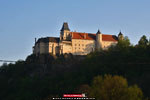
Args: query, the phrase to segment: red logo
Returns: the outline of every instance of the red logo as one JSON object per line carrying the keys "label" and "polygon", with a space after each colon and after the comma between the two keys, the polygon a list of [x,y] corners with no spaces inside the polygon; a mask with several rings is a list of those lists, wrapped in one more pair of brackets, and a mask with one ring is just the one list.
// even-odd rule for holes
{"label": "red logo", "polygon": [[81,97],[81,98],[86,96],[84,95],[86,94],[63,94],[63,97]]}

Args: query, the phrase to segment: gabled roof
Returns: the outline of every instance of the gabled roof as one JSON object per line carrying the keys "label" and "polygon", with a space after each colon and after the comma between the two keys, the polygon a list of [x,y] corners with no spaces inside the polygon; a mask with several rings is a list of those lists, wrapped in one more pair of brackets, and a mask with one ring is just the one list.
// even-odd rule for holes
{"label": "gabled roof", "polygon": [[60,39],[61,38],[53,37],[46,37],[44,38],[39,38],[37,42],[37,43],[42,42],[47,43],[52,42],[59,43]]}
{"label": "gabled roof", "polygon": [[96,34],[89,33],[85,33],[75,32],[71,32],[72,36],[72,39],[78,39],[91,40],[95,40],[96,38]]}
{"label": "gabled roof", "polygon": [[113,35],[110,35],[102,34],[102,41],[118,41],[118,40],[117,36]]}
{"label": "gabled roof", "polygon": [[[96,34],[88,33],[72,32],[71,31],[72,36],[72,39],[78,39],[91,40],[96,40]],[[110,35],[102,34],[102,41],[118,41],[118,40],[117,36],[113,35]]]}

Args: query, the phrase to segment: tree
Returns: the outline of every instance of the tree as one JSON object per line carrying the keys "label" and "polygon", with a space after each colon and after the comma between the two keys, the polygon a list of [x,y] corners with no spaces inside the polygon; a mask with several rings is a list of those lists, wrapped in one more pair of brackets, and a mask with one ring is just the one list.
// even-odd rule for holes
{"label": "tree", "polygon": [[117,46],[122,47],[126,47],[130,46],[130,41],[128,37],[126,35],[123,40],[119,40]]}
{"label": "tree", "polygon": [[146,36],[144,34],[140,39],[138,43],[138,45],[144,47],[148,45],[148,40]]}
{"label": "tree", "polygon": [[117,76],[105,75],[104,78],[100,76],[95,77],[92,84],[90,92],[90,96],[93,97],[94,97],[98,100],[143,100],[143,94],[140,88],[139,88],[135,85],[136,86],[131,86],[129,87],[126,79],[120,76]]}
{"label": "tree", "polygon": [[150,46],[150,39],[149,37],[148,45]]}
{"label": "tree", "polygon": [[128,50],[130,50],[128,49],[132,46],[131,45],[129,38],[126,36],[125,35],[124,39],[122,39],[118,40],[118,41],[117,45],[113,45],[107,50],[111,52],[114,51],[119,51],[126,52]]}

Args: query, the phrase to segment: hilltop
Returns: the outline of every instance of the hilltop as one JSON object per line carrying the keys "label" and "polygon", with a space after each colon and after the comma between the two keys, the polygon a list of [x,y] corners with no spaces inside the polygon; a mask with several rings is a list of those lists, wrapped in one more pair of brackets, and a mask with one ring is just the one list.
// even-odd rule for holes
{"label": "hilltop", "polygon": [[[142,90],[145,97],[150,97],[150,85],[149,87],[150,81],[150,60],[149,62],[150,56],[150,45],[147,40],[147,42],[143,42],[140,40],[138,45],[134,46],[131,45],[128,39],[123,40],[125,41],[120,41],[116,46],[112,46],[107,50],[96,51],[89,54],[85,56],[74,56],[71,54],[67,54],[56,56],[49,54],[45,54],[37,56],[33,54],[27,57],[25,61],[19,61],[14,64],[3,65],[0,69],[0,79],[1,83],[0,88],[1,88],[0,93],[0,99],[3,100],[43,100],[44,98],[56,96],[61,96],[65,93],[77,93],[80,86],[85,85],[91,85],[92,80],[99,75],[103,76],[106,74],[117,75],[125,77],[130,85],[138,85]],[[49,99],[44,99],[47,100]]]}

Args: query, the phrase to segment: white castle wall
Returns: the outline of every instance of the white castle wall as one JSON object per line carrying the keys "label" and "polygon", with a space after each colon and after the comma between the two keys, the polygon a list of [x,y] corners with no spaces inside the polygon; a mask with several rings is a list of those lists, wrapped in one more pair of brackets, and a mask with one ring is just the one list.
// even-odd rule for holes
{"label": "white castle wall", "polygon": [[95,50],[95,40],[90,40],[76,39],[72,39],[72,54],[77,55],[85,55]]}

